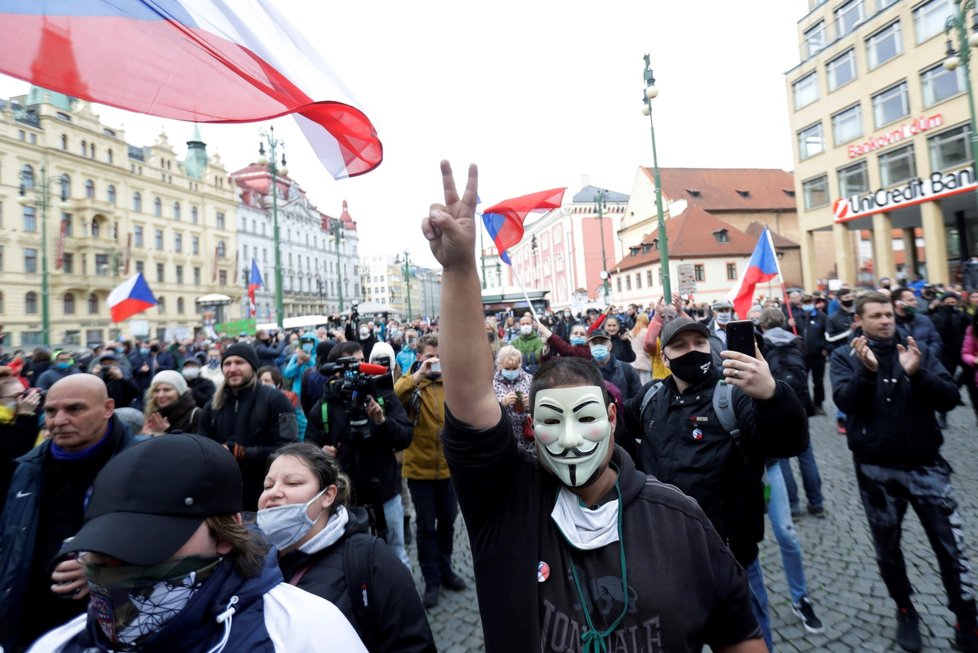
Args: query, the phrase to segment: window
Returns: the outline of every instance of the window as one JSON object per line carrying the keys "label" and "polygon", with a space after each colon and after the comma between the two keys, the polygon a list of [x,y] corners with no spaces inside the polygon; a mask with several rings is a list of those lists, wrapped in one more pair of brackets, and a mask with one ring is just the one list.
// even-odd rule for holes
{"label": "window", "polygon": [[[226,247],[224,241],[218,241],[217,246],[217,258],[225,258],[226,254]],[[291,253],[289,258],[291,259]]]}
{"label": "window", "polygon": [[694,264],[694,277],[696,282],[701,282],[705,281],[705,268],[703,264]]}
{"label": "window", "polygon": [[37,314],[38,312],[37,294],[32,291],[25,294],[25,314]]}
{"label": "window", "polygon": [[182,252],[182,233],[174,233],[174,250],[177,254]]}
{"label": "window", "polygon": [[636,289],[641,289],[642,287],[642,280],[641,273],[636,273],[635,276],[635,285]]}
{"label": "window", "polygon": [[73,253],[64,253],[62,256],[62,269],[65,274],[73,274]]}
{"label": "window", "polygon": [[166,312],[166,306],[165,297],[160,296],[157,298],[158,302],[158,313],[163,314]]}
{"label": "window", "polygon": [[216,217],[216,225],[218,229],[225,229],[225,216],[224,212],[217,212]]}
{"label": "window", "polygon": [[622,291],[622,283],[620,275],[619,277],[616,277],[616,288],[619,293]]}
{"label": "window", "polygon": [[193,282],[195,286],[201,286],[201,267],[193,267]]}
{"label": "window", "polygon": [[95,197],[95,186],[93,180],[90,179],[85,181],[85,189],[86,199],[93,200]]}
{"label": "window", "polygon": [[826,64],[828,86],[828,90],[832,91],[853,80],[856,75],[854,50],[850,49],[841,55],[833,59]]}
{"label": "window", "polygon": [[868,171],[866,161],[862,161],[854,165],[843,168],[838,171],[839,186],[839,193],[841,197],[846,198],[869,191]]}
{"label": "window", "polygon": [[857,104],[847,109],[832,116],[832,122],[834,138],[834,144],[838,145],[862,136],[863,132],[861,112],[861,105]]}
{"label": "window", "polygon": [[947,18],[953,14],[956,0],[932,0],[914,9],[914,22],[916,37],[916,43],[920,43],[934,36],[943,32]]}
{"label": "window", "polygon": [[820,21],[815,25],[804,32],[804,36],[807,53],[807,57],[812,57],[824,48],[826,44],[826,32],[824,22]]}
{"label": "window", "polygon": [[248,259],[248,245],[244,243],[243,247],[242,256],[242,260],[247,261]]}
{"label": "window", "polygon": [[175,265],[176,279],[176,283],[182,285],[184,281],[183,278],[183,265]]}
{"label": "window", "polygon": [[160,229],[155,229],[155,248],[158,250],[163,250],[164,246],[164,232]]}
{"label": "window", "polygon": [[649,288],[653,287],[653,274],[651,269],[646,270],[646,283]]}
{"label": "window", "polygon": [[219,273],[219,284],[223,286],[226,286],[228,282],[227,281],[227,271],[225,270],[220,270]]}
{"label": "window", "polygon": [[797,110],[813,102],[818,99],[817,77],[816,73],[812,72],[792,84],[794,105],[794,109]]}
{"label": "window", "polygon": [[806,159],[811,157],[824,151],[824,138],[822,124],[819,122],[799,132],[798,133],[798,147],[800,159]]}
{"label": "window", "polygon": [[143,261],[137,260],[135,263],[135,271],[141,274],[145,274],[145,265]]}
{"label": "window", "polygon": [[881,183],[883,187],[894,185],[914,177],[916,173],[913,144],[878,155]]}
{"label": "window", "polygon": [[33,168],[30,164],[26,164],[22,167],[20,177],[23,190],[33,190],[35,185],[35,181]]}
{"label": "window", "polygon": [[113,152],[112,149],[108,149],[107,152],[107,161],[109,164],[113,164],[114,160]]}
{"label": "window", "polygon": [[63,174],[60,178],[59,182],[60,188],[60,197],[61,201],[66,201],[70,199],[71,193],[71,182],[70,178],[67,174]]}
{"label": "window", "polygon": [[144,246],[144,231],[142,225],[135,225],[134,228],[134,246],[141,248]]}
{"label": "window", "polygon": [[80,154],[83,156],[87,156],[88,150],[87,146],[87,142],[86,140],[82,140],[80,144]]}
{"label": "window", "polygon": [[[4,270],[3,269],[3,264],[4,246],[0,244],[0,271]],[[0,314],[4,313],[0,310]]]}
{"label": "window", "polygon": [[67,135],[63,134],[61,136],[61,148],[64,152],[68,150],[68,140]]}
{"label": "window", "polygon": [[970,162],[971,156],[969,145],[969,125],[962,126],[949,130],[928,138],[928,144],[931,167],[933,171],[943,170]]}
{"label": "window", "polygon": [[192,236],[192,255],[200,255],[200,236]]}
{"label": "window", "polygon": [[191,218],[192,224],[198,224],[198,211],[197,207],[192,207],[191,210]]}
{"label": "window", "polygon": [[903,82],[872,96],[872,100],[875,126],[879,128],[906,116],[910,114],[907,82]]}
{"label": "window", "polygon": [[835,10],[835,15],[837,34],[839,38],[853,31],[857,25],[865,19],[865,0],[852,0]]}
{"label": "window", "polygon": [[624,275],[626,290],[629,291],[632,289],[631,279],[630,275]]}
{"label": "window", "polygon": [[142,202],[141,195],[138,191],[133,194],[133,212],[142,212]]}
{"label": "window", "polygon": [[37,230],[36,207],[25,204],[22,208],[23,216],[23,232],[35,233]]}
{"label": "window", "polygon": [[921,73],[921,83],[924,106],[931,106],[963,92],[964,88],[963,66],[953,71],[946,70],[941,63]]}
{"label": "window", "polygon": [[181,220],[181,207],[179,202],[174,202],[173,209],[173,218],[178,221]]}
{"label": "window", "polygon": [[93,238],[98,238],[100,235],[100,225],[97,219],[93,219],[91,223],[91,234]]}
{"label": "window", "polygon": [[736,263],[726,263],[726,276],[727,280],[738,280],[737,267]]}
{"label": "window", "polygon": [[165,281],[165,269],[163,263],[156,263],[156,278],[157,282],[162,283]]}
{"label": "window", "polygon": [[87,300],[87,309],[89,315],[98,315],[98,298],[96,294],[90,293]]}
{"label": "window", "polygon": [[162,201],[158,196],[154,201],[154,215],[158,217],[162,217]]}
{"label": "window", "polygon": [[811,209],[822,206],[827,205],[829,200],[827,174],[816,178],[802,182],[803,199],[805,209]]}
{"label": "window", "polygon": [[95,259],[95,272],[96,276],[103,277],[109,276],[110,268],[109,256],[106,254],[96,254]]}
{"label": "window", "polygon": [[107,187],[107,200],[111,205],[115,206],[117,201],[116,194],[116,190],[113,184]]}
{"label": "window", "polygon": [[73,315],[75,312],[75,296],[71,293],[66,293],[63,298],[63,309],[65,315]]}
{"label": "window", "polygon": [[24,267],[25,273],[37,273],[37,262],[38,250],[35,248],[24,248]]}
{"label": "window", "polygon": [[177,304],[177,313],[181,315],[185,313],[185,303],[183,297],[178,297]]}
{"label": "window", "polygon": [[897,21],[873,34],[866,40],[867,64],[869,69],[873,69],[902,53],[902,35],[900,22]]}

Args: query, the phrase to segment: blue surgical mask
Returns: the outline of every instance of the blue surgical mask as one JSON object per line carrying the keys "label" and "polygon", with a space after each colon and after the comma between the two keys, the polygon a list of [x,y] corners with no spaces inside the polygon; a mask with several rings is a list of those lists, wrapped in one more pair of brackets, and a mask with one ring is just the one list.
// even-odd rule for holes
{"label": "blue surgical mask", "polygon": [[592,356],[594,359],[600,362],[608,359],[610,355],[610,348],[606,345],[595,345],[590,348]]}
{"label": "blue surgical mask", "polygon": [[321,513],[315,520],[309,518],[307,511],[308,507],[320,498],[327,491],[324,489],[306,503],[292,504],[259,510],[256,516],[256,521],[259,528],[266,536],[270,543],[281,552],[292,546],[306,535],[320,517]]}
{"label": "blue surgical mask", "polygon": [[143,347],[141,348],[140,349],[140,353],[145,356],[149,355],[151,350],[147,347]]}
{"label": "blue surgical mask", "polygon": [[303,344],[302,349],[307,353],[313,352],[312,351],[313,347],[313,343],[307,343]]}
{"label": "blue surgical mask", "polygon": [[70,368],[70,363],[68,362],[62,361],[55,364],[55,368],[59,370],[66,370]]}
{"label": "blue surgical mask", "polygon": [[124,353],[124,348],[122,347],[115,347],[114,350],[116,353],[120,354]]}
{"label": "blue surgical mask", "polygon": [[578,346],[586,344],[586,337],[580,336],[570,336],[570,345]]}
{"label": "blue surgical mask", "polygon": [[807,312],[814,312],[816,307],[812,304],[802,304],[802,309]]}
{"label": "blue surgical mask", "polygon": [[514,370],[504,369],[500,371],[503,377],[503,378],[509,381],[514,381],[518,378],[520,374],[520,370],[518,369]]}

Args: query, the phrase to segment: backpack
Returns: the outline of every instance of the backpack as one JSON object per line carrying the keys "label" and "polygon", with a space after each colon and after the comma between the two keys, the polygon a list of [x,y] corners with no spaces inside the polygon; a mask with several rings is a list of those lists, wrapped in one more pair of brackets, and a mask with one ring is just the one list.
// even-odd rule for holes
{"label": "backpack", "polygon": [[[746,463],[747,457],[741,446],[740,439],[741,434],[732,397],[734,387],[721,379],[717,384],[712,397],[712,407],[722,428],[728,433]],[[663,385],[661,381],[654,384],[648,389],[643,397],[639,414],[641,415]]]}
{"label": "backpack", "polygon": [[374,553],[379,538],[372,536],[361,537],[355,536],[350,538],[343,549],[343,567],[348,591],[358,623],[369,625],[365,632],[376,632],[375,627],[378,615],[374,603],[374,596],[371,591],[373,576]]}
{"label": "backpack", "polygon": [[804,406],[807,417],[814,415],[814,404],[809,392],[807,378],[807,371],[803,357],[799,349],[795,346],[770,347],[765,355],[770,371],[775,380],[783,381],[790,386]]}

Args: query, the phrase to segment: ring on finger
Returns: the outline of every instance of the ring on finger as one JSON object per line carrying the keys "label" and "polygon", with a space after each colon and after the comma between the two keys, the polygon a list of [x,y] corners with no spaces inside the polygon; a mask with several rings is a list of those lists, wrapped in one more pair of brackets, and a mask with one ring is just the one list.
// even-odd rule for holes
{"label": "ring on finger", "polygon": [[738,369],[734,369],[733,374],[734,378],[739,379],[740,377],[739,371]]}

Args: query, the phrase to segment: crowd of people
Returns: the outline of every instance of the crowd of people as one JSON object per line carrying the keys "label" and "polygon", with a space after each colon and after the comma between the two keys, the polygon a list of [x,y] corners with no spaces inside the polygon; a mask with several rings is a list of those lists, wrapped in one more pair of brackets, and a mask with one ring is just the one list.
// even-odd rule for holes
{"label": "crowd of people", "polygon": [[[487,651],[631,650],[625,640],[643,639],[639,650],[699,651],[702,646],[738,653],[774,650],[759,548],[767,517],[779,545],[793,611],[809,633],[824,631],[805,577],[804,548],[793,522],[803,515],[824,519],[829,511],[809,433],[809,419],[833,409],[837,431],[847,437],[881,575],[895,605],[896,641],[906,651],[921,650],[920,623],[900,546],[901,523],[908,505],[917,512],[935,551],[961,650],[978,651],[974,594],[941,433],[965,386],[977,411],[978,291],[914,282],[763,297],[742,317],[726,299],[705,303],[675,296],[648,305],[485,315],[474,260],[476,170],[460,196],[444,163],[445,200],[424,220],[423,231],[444,271],[441,319],[408,323],[357,315],[311,331],[242,334],[167,343],[154,339],[111,342],[87,351],[11,351],[0,367],[0,490],[0,646],[6,651],[436,650],[426,611],[438,604],[443,590],[460,592],[468,585],[453,563],[456,518],[461,509],[470,542]],[[728,326],[744,322],[755,332],[753,352],[728,347]],[[423,585],[415,588],[406,544],[413,536]],[[790,459],[797,458],[804,504]]]}

